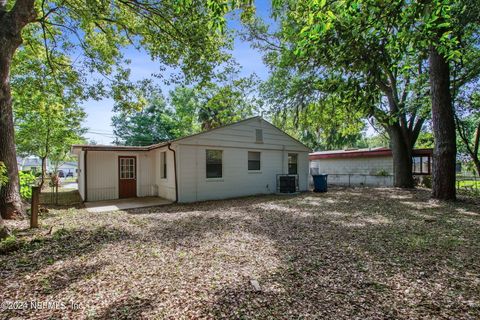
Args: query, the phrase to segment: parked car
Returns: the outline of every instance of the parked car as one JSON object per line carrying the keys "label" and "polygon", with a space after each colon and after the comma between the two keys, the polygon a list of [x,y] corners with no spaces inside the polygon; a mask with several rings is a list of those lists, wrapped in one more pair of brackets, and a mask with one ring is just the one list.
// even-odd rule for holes
{"label": "parked car", "polygon": [[64,178],[65,176],[64,172],[61,170],[59,170],[58,173],[58,177],[60,178]]}
{"label": "parked car", "polygon": [[73,172],[68,172],[66,175],[67,178],[70,177],[74,178],[73,177]]}

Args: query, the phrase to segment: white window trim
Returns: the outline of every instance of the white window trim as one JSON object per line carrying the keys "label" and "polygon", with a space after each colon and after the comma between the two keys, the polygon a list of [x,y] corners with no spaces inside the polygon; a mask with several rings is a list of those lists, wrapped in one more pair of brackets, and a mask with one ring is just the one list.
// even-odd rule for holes
{"label": "white window trim", "polygon": [[[247,150],[247,169],[248,173],[261,173],[262,169],[262,153],[261,151],[253,150]],[[248,169],[248,161],[249,163],[248,154],[249,152],[253,152],[261,154],[260,155],[260,169],[256,170],[252,169]]]}
{"label": "white window trim", "polygon": [[[206,148],[205,151],[205,171],[205,175],[204,175],[207,182],[223,182],[224,180],[224,151],[223,149],[213,148]],[[206,167],[207,165],[207,158],[206,154],[208,150],[215,151],[221,151],[222,157],[222,176],[220,177],[214,177],[208,178],[207,175]]]}

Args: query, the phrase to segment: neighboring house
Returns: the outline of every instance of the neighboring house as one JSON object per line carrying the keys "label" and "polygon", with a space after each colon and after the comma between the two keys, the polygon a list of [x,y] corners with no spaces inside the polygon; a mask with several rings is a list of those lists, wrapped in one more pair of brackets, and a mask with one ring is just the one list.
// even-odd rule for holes
{"label": "neighboring house", "polygon": [[[32,171],[33,173],[40,172],[41,172],[42,163],[40,158],[36,156],[29,156],[25,157],[17,157],[17,160],[18,170],[23,171]],[[48,171],[50,167],[50,163],[47,159],[47,171]]]}
{"label": "neighboring house", "polygon": [[[328,174],[328,183],[343,185],[391,186],[394,184],[393,175],[394,168],[392,152],[391,149],[380,147],[382,148],[354,149],[314,152],[309,154],[311,172],[314,174],[318,173],[323,174]],[[430,175],[432,163],[432,149],[415,149],[413,152],[413,166],[412,171],[414,175]]]}
{"label": "neighboring house", "polygon": [[157,196],[180,202],[190,202],[260,194],[276,193],[282,182],[282,189],[293,183],[294,191],[306,191],[308,187],[308,176],[309,172],[308,155],[310,149],[260,117],[255,117],[208,131],[167,142],[144,147],[126,146],[72,145],[72,153],[77,155],[79,172],[78,177],[80,195],[86,201],[92,201],[132,197]]}
{"label": "neighboring house", "polygon": [[77,162],[64,162],[58,167],[58,171],[63,171],[64,175],[67,176],[67,174],[72,173],[72,174],[75,178],[77,175],[78,166]]}

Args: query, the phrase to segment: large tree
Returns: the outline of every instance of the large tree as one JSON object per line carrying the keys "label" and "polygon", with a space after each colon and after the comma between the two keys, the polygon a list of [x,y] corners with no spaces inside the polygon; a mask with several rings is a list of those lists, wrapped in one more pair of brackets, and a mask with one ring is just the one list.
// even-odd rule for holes
{"label": "large tree", "polygon": [[[62,66],[60,71],[54,73],[44,66],[46,57],[39,39],[29,38],[29,46],[21,48],[14,60],[12,77],[12,94],[14,101],[14,116],[17,151],[23,155],[36,155],[42,160],[42,173],[39,186],[42,187],[47,173],[47,159],[52,160],[63,161],[67,157],[71,145],[83,141],[82,136],[85,131],[81,125],[86,116],[79,104],[81,97],[77,93],[78,89],[78,73],[67,64]],[[60,61],[69,61],[67,56],[56,56],[51,58]]]}
{"label": "large tree", "polygon": [[115,142],[118,144],[142,146],[149,145],[176,138],[174,131],[176,124],[173,119],[173,112],[167,106],[164,97],[159,93],[154,93],[148,98],[147,105],[138,111],[129,110],[125,110],[114,108],[115,114],[112,118],[112,124],[114,128],[114,135],[117,137]]}
{"label": "large tree", "polygon": [[220,83],[214,82],[209,82],[200,86],[196,89],[199,103],[198,118],[202,130],[207,130],[224,125],[250,117],[257,113],[261,108],[261,102],[256,96],[257,81],[255,74],[254,76],[243,78],[234,78]]}
{"label": "large tree", "polygon": [[341,79],[331,79],[327,83],[335,88],[331,94],[324,94],[326,81],[320,80],[314,75],[301,75],[282,68],[276,70],[261,86],[262,97],[266,100],[272,115],[272,119],[275,124],[313,149],[320,150],[326,150],[363,146],[362,132],[366,127],[363,111],[350,103],[349,99],[343,93],[340,87],[350,85]]}
{"label": "large tree", "polygon": [[[388,134],[393,152],[395,185],[401,187],[413,187],[414,183],[412,175],[412,149],[428,115],[425,100],[428,95],[427,56],[420,54],[407,45],[402,46],[398,44],[400,24],[395,18],[403,10],[402,1],[387,2],[373,1],[364,1],[360,4],[356,1],[316,1],[312,0],[294,3],[290,1],[275,1],[274,14],[281,25],[274,35],[279,41],[272,41],[265,37],[265,28],[257,25],[253,27],[253,38],[267,43],[267,47],[272,48],[265,58],[274,69],[289,69],[291,73],[316,78],[315,82],[305,82],[303,90],[310,89],[324,95],[337,95],[343,90],[343,101],[338,101],[337,108],[357,107],[367,117],[372,115]],[[346,85],[331,85],[333,79],[335,83],[342,82]]]}
{"label": "large tree", "polygon": [[[26,32],[32,32],[43,37],[48,58],[54,52],[66,52],[83,58],[75,60],[77,68],[98,73],[114,79],[123,72],[115,73],[114,65],[121,66],[124,62],[122,58],[121,47],[131,45],[144,48],[155,59],[167,65],[181,65],[183,71],[191,78],[211,71],[218,61],[225,59],[225,55],[220,49],[227,44],[222,29],[225,24],[224,15],[234,7],[244,7],[247,14],[251,11],[251,1],[185,1],[167,0],[158,2],[117,0],[113,1],[74,1],[54,0],[50,1],[28,0],[0,0],[0,160],[4,161],[7,166],[9,181],[0,194],[0,210],[2,214],[17,211],[23,211],[19,194],[19,185],[16,158],[10,76],[12,62]],[[48,59],[48,67],[55,69],[55,61]],[[122,96],[122,90],[117,90],[116,94]]]}
{"label": "large tree", "polygon": [[456,116],[455,114],[458,137],[459,142],[460,140],[459,148],[460,152],[469,156],[474,164],[478,175],[480,172],[480,91],[475,91],[458,99],[456,103]]}
{"label": "large tree", "polygon": [[456,143],[455,120],[453,100],[458,89],[480,73],[479,55],[480,7],[477,0],[431,0],[412,5],[415,10],[410,10],[415,14],[406,18],[421,31],[415,40],[419,48],[428,47],[432,113],[432,124],[435,141],[434,150],[432,189],[433,198],[448,200],[454,200],[456,196],[455,182],[456,178],[455,168],[457,148]]}

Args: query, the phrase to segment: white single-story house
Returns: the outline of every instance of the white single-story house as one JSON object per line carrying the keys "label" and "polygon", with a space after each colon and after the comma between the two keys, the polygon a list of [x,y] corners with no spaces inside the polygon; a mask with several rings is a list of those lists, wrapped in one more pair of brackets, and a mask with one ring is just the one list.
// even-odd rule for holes
{"label": "white single-story house", "polygon": [[[354,149],[323,151],[315,152],[309,154],[311,174],[328,174],[328,183],[339,185],[394,186],[393,174],[394,168],[392,150],[383,146],[378,148]],[[412,172],[414,176],[423,176],[431,174],[432,160],[432,149],[414,149],[412,157]]]}
{"label": "white single-story house", "polygon": [[80,194],[84,201],[92,201],[134,197],[156,196],[182,203],[269,193],[284,192],[307,191],[309,170],[308,156],[310,149],[281,130],[260,117],[255,117],[204,132],[166,142],[148,146],[126,146],[76,145],[72,146],[72,153],[78,156],[78,181]]}

